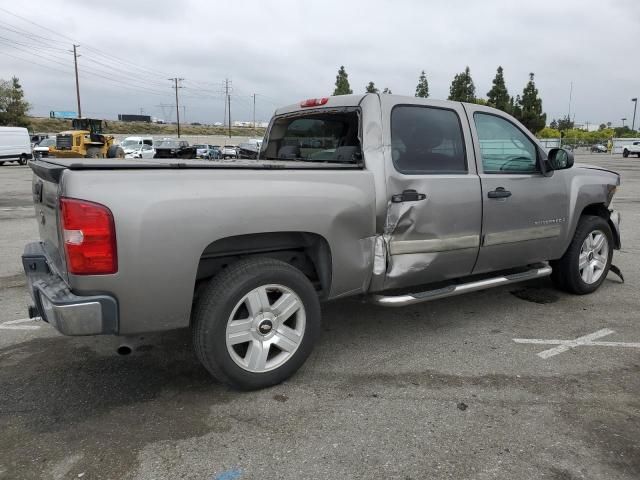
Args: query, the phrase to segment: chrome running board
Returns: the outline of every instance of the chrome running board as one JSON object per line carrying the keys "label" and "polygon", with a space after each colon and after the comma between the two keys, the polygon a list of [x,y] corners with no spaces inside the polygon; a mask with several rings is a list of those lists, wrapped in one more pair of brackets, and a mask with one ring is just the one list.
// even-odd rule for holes
{"label": "chrome running board", "polygon": [[394,307],[400,307],[429,301],[500,286],[548,276],[551,274],[552,270],[551,266],[544,266],[523,272],[505,275],[461,284],[453,285],[433,290],[415,293],[394,296],[390,296],[378,294],[370,295],[369,300],[373,303],[381,306]]}

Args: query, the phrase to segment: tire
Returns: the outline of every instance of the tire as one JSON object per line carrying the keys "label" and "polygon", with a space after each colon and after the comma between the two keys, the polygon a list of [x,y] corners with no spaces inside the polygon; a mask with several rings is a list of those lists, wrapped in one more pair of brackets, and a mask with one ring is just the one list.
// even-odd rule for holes
{"label": "tire", "polygon": [[21,155],[18,161],[19,164],[22,165],[26,165],[28,160],[26,155],[22,154],[24,155]]}
{"label": "tire", "polygon": [[4,165],[5,162],[4,161],[0,161],[0,166]]}
{"label": "tire", "polygon": [[[552,270],[551,277],[556,287],[567,292],[580,295],[592,293],[597,290],[604,281],[611,265],[614,241],[611,229],[606,219],[598,216],[585,215],[580,218],[573,238],[565,254],[558,260],[551,262]],[[604,237],[603,248],[597,249],[593,242],[600,243],[600,236]],[[588,243],[587,237],[591,237],[591,244]],[[586,262],[584,269],[579,267]],[[591,270],[592,276],[588,277]]]}
{"label": "tire", "polygon": [[89,147],[86,153],[85,158],[103,158],[103,155],[101,151],[100,147]]}
{"label": "tire", "polygon": [[116,145],[113,145],[108,148],[107,154],[107,158],[117,158],[124,159],[125,155],[124,151],[121,147]]}
{"label": "tire", "polygon": [[623,157],[626,158],[629,156],[629,151],[626,149],[624,149],[623,152]]}
{"label": "tire", "polygon": [[[194,348],[197,356],[206,369],[217,379],[237,389],[250,390],[263,388],[278,384],[291,376],[305,361],[311,352],[319,336],[321,319],[319,300],[313,285],[301,271],[282,261],[266,258],[248,258],[231,265],[211,280],[201,293],[196,303],[192,326]],[[277,302],[287,298],[289,315],[279,314]],[[235,324],[236,332],[228,332],[228,325]]]}

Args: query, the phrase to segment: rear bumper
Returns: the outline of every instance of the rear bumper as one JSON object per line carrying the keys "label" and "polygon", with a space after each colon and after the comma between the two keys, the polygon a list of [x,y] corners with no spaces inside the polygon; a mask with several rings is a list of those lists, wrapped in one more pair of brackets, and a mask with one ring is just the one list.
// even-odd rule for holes
{"label": "rear bumper", "polygon": [[108,295],[96,295],[80,296],[73,293],[69,287],[59,275],[50,269],[48,261],[42,246],[38,241],[26,245],[22,258],[23,265],[29,289],[37,310],[41,317],[64,335],[84,335],[117,334],[118,328],[118,307],[116,299]]}

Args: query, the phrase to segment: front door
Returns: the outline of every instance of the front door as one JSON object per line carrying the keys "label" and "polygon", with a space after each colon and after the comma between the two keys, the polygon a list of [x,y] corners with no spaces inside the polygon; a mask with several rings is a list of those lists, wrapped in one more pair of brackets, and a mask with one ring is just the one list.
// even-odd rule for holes
{"label": "front door", "polygon": [[481,201],[480,182],[476,171],[471,138],[464,110],[461,104],[423,100],[408,105],[397,103],[383,95],[383,117],[392,119],[386,130],[386,141],[392,158],[387,160],[388,171],[387,180],[388,207],[385,231],[385,238],[389,255],[384,288],[396,288],[440,281],[470,275],[479,250],[481,223]]}
{"label": "front door", "polygon": [[543,175],[541,165],[545,153],[524,129],[509,117],[493,111],[484,110],[480,107],[467,106],[472,131],[475,141],[482,192],[483,219],[481,247],[474,273],[479,273],[527,265],[549,259],[557,249],[557,245],[567,229],[568,198],[566,192],[566,184],[561,171]]}

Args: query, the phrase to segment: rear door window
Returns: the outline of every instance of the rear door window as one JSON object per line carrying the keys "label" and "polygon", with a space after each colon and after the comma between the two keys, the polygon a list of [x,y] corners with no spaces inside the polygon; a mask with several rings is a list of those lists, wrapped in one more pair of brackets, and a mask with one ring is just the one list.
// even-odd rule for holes
{"label": "rear door window", "polygon": [[452,110],[432,107],[403,105],[398,105],[392,110],[391,119],[391,135],[393,164],[398,171],[405,174],[467,174],[467,164],[461,125],[457,113]]}

